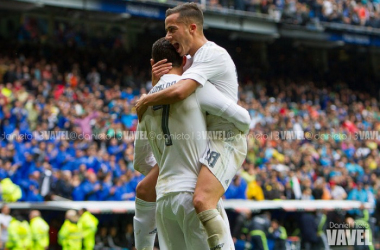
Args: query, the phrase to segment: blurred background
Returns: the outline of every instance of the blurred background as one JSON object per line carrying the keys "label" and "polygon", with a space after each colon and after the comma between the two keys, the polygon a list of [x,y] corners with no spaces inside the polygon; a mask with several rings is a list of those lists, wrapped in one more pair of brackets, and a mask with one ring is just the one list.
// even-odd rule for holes
{"label": "blurred background", "polygon": [[[260,249],[255,232],[263,232],[265,238],[259,239],[266,249],[329,249],[322,241],[331,222],[352,225],[354,221],[367,223],[373,246],[335,247],[331,249],[380,249],[380,157],[379,152],[380,132],[380,2],[376,0],[204,0],[199,3],[204,9],[206,38],[227,49],[236,65],[239,81],[239,104],[249,111],[251,119],[247,158],[224,197],[237,249]],[[70,209],[79,210],[86,207],[97,219],[93,240],[95,249],[134,249],[132,220],[136,185],[144,177],[133,169],[133,134],[138,122],[133,104],[151,88],[150,52],[153,42],[165,35],[164,22],[166,9],[180,3],[167,1],[81,0],[0,0],[0,182],[3,210],[0,216],[1,242],[6,245],[12,219],[32,225],[31,210],[36,208],[49,226],[49,249],[61,249],[57,235],[65,220],[65,212]],[[55,134],[39,133],[49,130]]]}

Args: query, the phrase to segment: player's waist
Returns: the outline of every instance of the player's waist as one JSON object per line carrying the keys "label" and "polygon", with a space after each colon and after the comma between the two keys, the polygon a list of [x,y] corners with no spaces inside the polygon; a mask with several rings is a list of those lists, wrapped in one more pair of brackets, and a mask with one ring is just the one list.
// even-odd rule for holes
{"label": "player's waist", "polygon": [[168,178],[158,179],[156,187],[157,199],[158,200],[164,197],[173,193],[184,192],[194,192],[197,181],[197,176],[184,176],[183,178],[179,178],[178,175],[176,178],[170,177],[172,178]]}

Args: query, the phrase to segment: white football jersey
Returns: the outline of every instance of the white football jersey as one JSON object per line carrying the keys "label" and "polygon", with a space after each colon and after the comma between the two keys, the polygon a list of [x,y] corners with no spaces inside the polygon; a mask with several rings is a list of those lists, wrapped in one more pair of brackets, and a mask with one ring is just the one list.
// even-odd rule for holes
{"label": "white football jersey", "polygon": [[[206,112],[224,117],[229,123],[234,124],[241,130],[245,131],[248,129],[250,121],[248,112],[226,97],[222,94],[211,84],[206,82],[203,88],[198,88],[197,91],[184,100],[170,105],[164,105],[149,107],[138,127],[138,132],[146,132],[147,136],[147,140],[140,138],[136,138],[135,143],[135,155],[134,164],[145,164],[153,166],[156,164],[152,159],[152,151],[159,168],[159,176],[156,187],[157,199],[162,197],[169,193],[185,191],[190,192],[194,192],[201,165],[199,161],[207,147],[207,136],[204,136],[207,129],[205,120]],[[160,81],[151,89],[150,94],[160,91],[176,83],[181,76],[168,74],[161,77]]]}
{"label": "white football jersey", "polygon": [[[223,48],[208,40],[201,48],[200,47],[194,55],[184,67],[185,71],[180,79],[191,79],[197,81],[202,87],[208,81],[212,83],[216,88],[228,98],[232,100],[236,103],[238,99],[238,81],[236,67],[229,53]],[[221,117],[207,116],[207,122],[208,128],[212,130],[227,130],[231,128],[231,124]]]}

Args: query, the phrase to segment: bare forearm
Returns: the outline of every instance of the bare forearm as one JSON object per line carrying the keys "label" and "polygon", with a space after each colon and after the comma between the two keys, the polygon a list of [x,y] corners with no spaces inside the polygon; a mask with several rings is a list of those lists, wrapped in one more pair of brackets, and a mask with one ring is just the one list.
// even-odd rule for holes
{"label": "bare forearm", "polygon": [[192,93],[187,93],[190,91],[184,91],[181,85],[179,84],[175,84],[170,87],[161,91],[148,95],[146,97],[143,104],[147,106],[162,105],[166,105],[175,103],[183,100],[191,94]]}
{"label": "bare forearm", "polygon": [[189,79],[185,79],[187,80],[182,80],[175,84],[171,86],[156,93],[151,94],[147,95],[143,95],[135,105],[138,117],[140,122],[141,122],[143,116],[149,105],[150,106],[163,105],[167,105],[175,103],[183,100],[193,93],[199,85],[196,81]]}
{"label": "bare forearm", "polygon": [[159,92],[153,94],[147,95],[143,102],[143,105],[148,106],[163,105],[172,104],[177,102],[181,100],[180,99],[174,95],[172,91],[170,91],[172,90],[166,91],[167,90]]}

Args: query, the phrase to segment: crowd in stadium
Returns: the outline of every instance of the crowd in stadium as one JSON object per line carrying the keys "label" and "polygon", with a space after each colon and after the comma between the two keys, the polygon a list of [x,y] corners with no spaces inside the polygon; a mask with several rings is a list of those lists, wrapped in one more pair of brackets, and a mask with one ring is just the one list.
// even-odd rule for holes
{"label": "crowd in stadium", "polygon": [[[48,61],[37,56],[17,56],[19,57],[0,56],[0,120],[0,176],[3,201],[22,201],[37,202],[54,199],[68,199],[77,201],[134,200],[136,185],[144,177],[133,169],[133,133],[136,129],[137,121],[134,105],[142,93],[146,93],[151,88],[148,63],[144,69],[138,66],[117,71],[113,63],[100,62],[93,66],[87,60],[66,62]],[[379,206],[380,174],[380,157],[378,151],[377,134],[361,132],[366,131],[380,131],[378,101],[368,93],[353,91],[343,84],[335,84],[333,88],[323,88],[306,81],[299,82],[278,80],[253,82],[248,80],[242,82],[239,91],[239,104],[246,108],[251,116],[251,128],[248,138],[248,155],[242,169],[235,178],[225,195],[225,199],[273,200],[277,199],[326,200],[358,200]],[[119,239],[116,227],[109,227],[111,236],[107,235],[107,227],[100,227],[97,243],[109,245],[122,243],[111,243]],[[68,53],[68,58],[85,57],[79,51],[68,52],[58,49],[50,52],[58,59],[62,53]],[[238,238],[243,226],[236,223],[234,237]],[[360,216],[362,211],[353,209],[350,214]],[[275,220],[269,223],[277,225]]]}
{"label": "crowd in stadium", "polygon": [[[24,201],[41,201],[54,195],[73,200],[134,200],[136,185],[144,177],[133,169],[133,135],[127,131],[135,131],[137,123],[134,104],[141,94],[149,90],[149,79],[142,80],[134,76],[133,71],[115,72],[104,70],[108,67],[104,63],[81,72],[82,65],[74,63],[70,71],[64,72],[56,65],[35,58],[23,57],[16,58],[0,57],[1,86],[0,109],[1,126],[0,175],[4,191],[9,184],[12,191],[15,183],[22,190],[20,197],[6,198]],[[276,81],[264,84],[245,82],[240,89],[240,104],[251,112],[251,130],[248,136],[249,152],[242,169],[225,195],[226,199],[235,198],[259,200],[288,199],[343,199],[358,200],[375,204],[380,186],[379,157],[376,139],[373,134],[363,134],[362,131],[376,131],[380,129],[378,101],[367,94],[352,91],[343,85],[336,85],[336,89],[321,89],[308,82],[287,82]],[[267,95],[268,88],[274,96]]]}
{"label": "crowd in stadium", "polygon": [[294,24],[305,25],[311,22],[316,22],[320,21],[347,24],[367,26],[378,28],[380,27],[380,2],[377,0],[366,1],[368,0],[357,1],[341,0],[312,0],[308,1],[302,0],[247,0],[236,0],[232,1],[224,0],[209,0],[208,4],[210,8],[222,11],[225,8],[232,8],[237,10],[241,10],[259,13],[267,14],[279,20]]}

